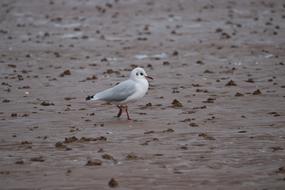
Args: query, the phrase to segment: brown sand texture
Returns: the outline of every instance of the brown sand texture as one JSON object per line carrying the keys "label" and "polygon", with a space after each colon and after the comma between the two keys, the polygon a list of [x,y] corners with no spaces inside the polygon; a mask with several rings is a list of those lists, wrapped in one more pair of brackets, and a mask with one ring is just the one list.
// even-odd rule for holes
{"label": "brown sand texture", "polygon": [[[0,5],[0,127],[0,189],[18,190],[77,189],[83,190],[87,189],[98,190],[110,189],[145,190],[153,189],[170,190],[240,189],[259,190],[285,189],[285,21],[285,2],[280,0],[261,1],[261,0],[220,1],[202,0],[57,0],[1,0]],[[118,110],[116,106],[102,102],[86,102],[85,97],[110,87],[127,78],[131,70],[138,66],[143,67],[150,76],[154,77],[146,97],[128,106],[132,121],[128,121],[125,114],[120,118],[115,117]]]}

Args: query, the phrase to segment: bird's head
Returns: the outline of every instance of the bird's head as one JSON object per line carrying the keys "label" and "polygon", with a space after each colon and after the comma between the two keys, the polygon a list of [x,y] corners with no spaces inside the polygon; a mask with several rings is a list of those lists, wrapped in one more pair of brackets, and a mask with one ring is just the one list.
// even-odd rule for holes
{"label": "bird's head", "polygon": [[138,67],[136,68],[131,71],[130,78],[134,80],[138,80],[147,78],[148,79],[152,79],[153,81],[153,78],[147,75],[144,69],[140,67]]}

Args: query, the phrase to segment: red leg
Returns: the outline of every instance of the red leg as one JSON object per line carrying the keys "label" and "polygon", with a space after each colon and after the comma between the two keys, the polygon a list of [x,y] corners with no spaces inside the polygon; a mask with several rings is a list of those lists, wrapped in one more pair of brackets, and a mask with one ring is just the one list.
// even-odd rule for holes
{"label": "red leg", "polygon": [[121,106],[117,106],[119,109],[119,113],[118,111],[117,117],[120,117],[122,113],[122,107]]}
{"label": "red leg", "polygon": [[126,111],[128,120],[132,120],[131,119],[128,112],[128,106],[126,104]]}

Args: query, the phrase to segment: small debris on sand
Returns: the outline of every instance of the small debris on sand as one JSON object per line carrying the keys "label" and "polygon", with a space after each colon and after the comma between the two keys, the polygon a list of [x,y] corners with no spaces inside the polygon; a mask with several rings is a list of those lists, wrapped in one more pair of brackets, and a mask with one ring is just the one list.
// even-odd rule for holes
{"label": "small debris on sand", "polygon": [[64,100],[69,101],[73,99],[77,99],[74,97],[64,97]]}
{"label": "small debris on sand", "polygon": [[200,126],[196,123],[190,123],[189,126],[192,127],[198,127]]}
{"label": "small debris on sand", "polygon": [[152,130],[151,131],[147,131],[143,133],[145,134],[149,134],[156,133]]}
{"label": "small debris on sand", "polygon": [[203,133],[201,133],[197,136],[202,137],[206,140],[217,140],[213,137],[208,135],[209,134]]}
{"label": "small debris on sand", "polygon": [[70,174],[72,171],[73,170],[69,169],[66,171],[66,174]]}
{"label": "small debris on sand", "polygon": [[18,165],[24,164],[24,161],[23,160],[19,160],[14,163],[16,164],[20,164]]}
{"label": "small debris on sand", "polygon": [[28,144],[32,144],[32,142],[28,141],[22,141],[21,144],[23,145]]}
{"label": "small debris on sand", "polygon": [[78,141],[78,138],[74,136],[70,137],[66,137],[64,141],[64,143],[70,143]]}
{"label": "small debris on sand", "polygon": [[180,53],[176,50],[171,54],[174,56],[178,56],[179,54]]}
{"label": "small debris on sand", "polygon": [[274,115],[272,116],[277,117],[281,116],[279,113],[275,112],[270,112],[267,114]]}
{"label": "small debris on sand", "polygon": [[11,101],[9,99],[5,99],[1,102],[4,103],[9,103]]}
{"label": "small debris on sand", "polygon": [[93,160],[88,160],[86,164],[86,166],[98,166],[102,165],[102,161],[98,159],[91,159]]}
{"label": "small debris on sand", "polygon": [[62,142],[57,142],[55,145],[56,148],[66,148],[66,144],[65,146]]}
{"label": "small debris on sand", "polygon": [[175,98],[172,102],[172,107],[176,108],[183,107],[182,103],[176,99]]}
{"label": "small debris on sand", "polygon": [[250,78],[245,81],[249,83],[254,83],[254,80],[251,78]]}
{"label": "small debris on sand", "polygon": [[67,69],[67,70],[64,71],[58,76],[63,77],[69,75],[71,75],[71,71]]}
{"label": "small debris on sand", "polygon": [[202,60],[198,60],[197,59],[196,64],[203,65],[205,64]]}
{"label": "small debris on sand", "polygon": [[209,98],[206,100],[202,102],[205,103],[214,103],[215,98],[214,100],[214,98]]}
{"label": "small debris on sand", "polygon": [[238,85],[234,82],[236,81],[231,80],[227,83],[226,84],[225,86],[236,86]]}
{"label": "small debris on sand", "polygon": [[203,72],[206,74],[211,74],[215,72],[212,71],[207,69]]}
{"label": "small debris on sand", "polygon": [[283,150],[285,149],[279,146],[273,146],[275,147],[271,147],[272,151],[272,152],[281,151],[279,150]]}
{"label": "small debris on sand", "polygon": [[96,80],[97,78],[97,76],[95,75],[90,76],[92,77],[87,77],[86,80]]}
{"label": "small debris on sand", "polygon": [[152,102],[151,104],[150,102],[145,105],[147,107],[151,107],[152,106]]}
{"label": "small debris on sand", "polygon": [[30,161],[39,162],[44,162],[45,161],[43,157],[44,156],[37,156],[39,157],[34,157],[30,159]]}
{"label": "small debris on sand", "polygon": [[184,146],[181,146],[180,149],[184,150],[188,150],[188,148],[185,144]]}
{"label": "small debris on sand", "polygon": [[83,142],[98,141],[107,141],[107,138],[105,136],[95,137],[97,138],[91,137],[81,137],[79,140],[77,137],[73,136],[71,137],[66,137],[63,143],[68,143],[79,142]]}
{"label": "small debris on sand", "polygon": [[139,157],[134,153],[130,153],[126,156],[126,160],[137,160]]}
{"label": "small debris on sand", "polygon": [[262,94],[260,90],[258,89],[256,90],[251,94],[256,95],[261,95]]}
{"label": "small debris on sand", "polygon": [[11,117],[17,117],[17,113],[11,113]]}
{"label": "small debris on sand", "polygon": [[163,64],[165,66],[170,65],[170,62],[168,61],[164,61]]}
{"label": "small debris on sand", "polygon": [[42,101],[40,105],[45,106],[50,106],[55,104],[48,101],[43,101],[43,103]]}
{"label": "small debris on sand", "polygon": [[110,160],[115,160],[114,157],[108,154],[103,154],[102,157],[103,159]]}
{"label": "small debris on sand", "polygon": [[285,167],[279,167],[277,171],[275,172],[278,174],[285,174]]}
{"label": "small debris on sand", "polygon": [[105,141],[108,139],[106,137],[102,136],[96,138],[90,137],[81,137],[79,141],[79,142],[83,142],[96,141]]}
{"label": "small debris on sand", "polygon": [[108,75],[112,74],[116,74],[118,75],[121,73],[118,71],[116,71],[112,69],[108,69],[103,73],[106,74],[110,74]]}
{"label": "small debris on sand", "polygon": [[174,129],[169,128],[167,129],[162,131],[162,133],[170,133],[174,132]]}
{"label": "small debris on sand", "polygon": [[118,181],[113,178],[112,177],[108,183],[108,185],[112,188],[114,188],[118,186],[119,185]]}
{"label": "small debris on sand", "polygon": [[238,92],[234,95],[237,97],[240,97],[245,95],[239,92]]}

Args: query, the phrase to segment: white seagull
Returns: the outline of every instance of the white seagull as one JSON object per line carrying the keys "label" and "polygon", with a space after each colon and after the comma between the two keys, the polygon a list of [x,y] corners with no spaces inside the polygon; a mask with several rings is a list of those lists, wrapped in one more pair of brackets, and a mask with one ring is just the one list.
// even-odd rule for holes
{"label": "white seagull", "polygon": [[128,108],[127,104],[131,102],[133,102],[141,98],[145,95],[148,90],[149,86],[149,84],[146,78],[154,80],[153,79],[153,78],[147,75],[144,69],[139,67],[133,69],[130,74],[129,79],[124,81],[113,87],[105,90],[94,95],[86,97],[86,100],[99,100],[115,104],[119,109],[119,113],[118,111],[117,117],[121,117],[123,110],[125,110],[127,115],[128,120],[132,120],[131,119],[128,112]]}

